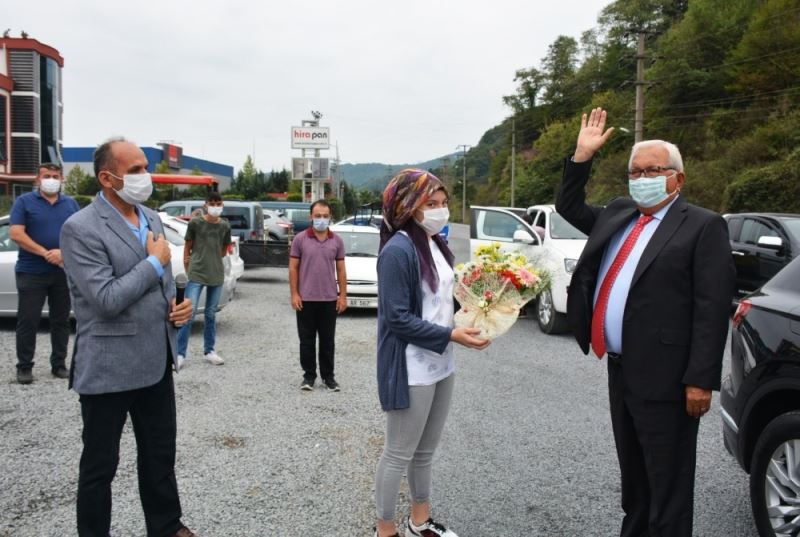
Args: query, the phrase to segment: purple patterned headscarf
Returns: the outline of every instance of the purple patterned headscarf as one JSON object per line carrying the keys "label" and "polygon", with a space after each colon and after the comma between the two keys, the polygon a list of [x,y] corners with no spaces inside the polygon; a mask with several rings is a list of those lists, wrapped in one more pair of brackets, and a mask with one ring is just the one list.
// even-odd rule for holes
{"label": "purple patterned headscarf", "polygon": [[[383,218],[380,234],[380,250],[399,229],[405,231],[413,242],[419,258],[421,275],[434,292],[438,287],[438,276],[432,257],[427,234],[415,221],[413,214],[426,204],[431,195],[440,190],[447,192],[443,183],[432,173],[417,169],[405,169],[392,178],[383,193]],[[438,235],[431,237],[452,267],[455,258],[442,238]]]}

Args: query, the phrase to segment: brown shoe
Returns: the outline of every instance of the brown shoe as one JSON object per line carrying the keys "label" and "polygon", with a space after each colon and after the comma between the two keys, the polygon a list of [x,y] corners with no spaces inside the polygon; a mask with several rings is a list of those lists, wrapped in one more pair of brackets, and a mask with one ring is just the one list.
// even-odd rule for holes
{"label": "brown shoe", "polygon": [[173,537],[197,537],[197,535],[188,528],[184,526],[175,533]]}

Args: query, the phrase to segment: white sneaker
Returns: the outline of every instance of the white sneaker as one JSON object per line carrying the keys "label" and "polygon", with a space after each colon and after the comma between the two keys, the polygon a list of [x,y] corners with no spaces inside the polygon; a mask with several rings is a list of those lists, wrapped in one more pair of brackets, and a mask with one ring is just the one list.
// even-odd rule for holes
{"label": "white sneaker", "polygon": [[214,351],[212,351],[204,355],[204,359],[209,363],[213,365],[221,365],[225,363],[223,359]]}
{"label": "white sneaker", "polygon": [[425,523],[420,526],[412,528],[411,518],[409,515],[405,530],[405,537],[432,537],[436,536],[443,537],[459,537],[452,531],[447,529],[442,525],[429,518]]}
{"label": "white sneaker", "polygon": [[177,357],[177,365],[174,369],[179,372],[184,366],[184,364],[186,360],[185,356],[179,354]]}

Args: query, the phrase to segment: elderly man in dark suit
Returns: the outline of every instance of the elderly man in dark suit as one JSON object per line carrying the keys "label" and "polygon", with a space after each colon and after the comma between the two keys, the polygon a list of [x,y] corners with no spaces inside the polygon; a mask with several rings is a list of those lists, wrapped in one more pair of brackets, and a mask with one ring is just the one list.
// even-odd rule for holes
{"label": "elderly man in dark suit", "polygon": [[190,537],[195,535],[180,522],[181,511],[174,469],[176,450],[176,414],[172,367],[176,360],[176,328],[187,323],[192,313],[190,300],[176,305],[174,284],[170,264],[171,255],[158,214],[140,204],[153,192],[145,155],[137,146],[120,138],[103,143],[94,153],[95,174],[103,189],[90,206],[70,217],[61,229],[61,251],[73,301],[77,330],[70,386],[79,394],[83,421],[83,451],[80,462],[77,504],[77,523],[79,536],[107,537],[109,533],[111,518],[111,484],[117,468],[121,433],[129,413],[137,442],[137,462],[140,496],[144,512],[147,536]]}
{"label": "elderly man in dark suit", "polygon": [[558,213],[589,237],[572,277],[568,297],[568,320],[582,350],[608,359],[611,418],[621,472],[623,518],[621,537],[662,537],[691,536],[698,419],[710,409],[712,390],[718,390],[734,284],[734,268],[725,221],[718,214],[687,203],[680,193],[685,181],[681,155],[675,145],[655,139],[633,145],[627,179],[631,197],[612,200],[605,208],[585,204],[585,190],[593,157],[609,138],[614,128],[605,129],[606,112],[598,108],[583,118],[574,156],[567,159],[556,205]]}

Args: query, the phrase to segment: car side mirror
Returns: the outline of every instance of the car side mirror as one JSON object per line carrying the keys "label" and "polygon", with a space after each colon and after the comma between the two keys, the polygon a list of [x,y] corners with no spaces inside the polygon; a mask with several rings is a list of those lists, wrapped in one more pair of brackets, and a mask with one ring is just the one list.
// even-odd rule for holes
{"label": "car side mirror", "polygon": [[535,244],[535,239],[525,230],[520,229],[513,232],[513,242],[518,243],[531,244]]}
{"label": "car side mirror", "polygon": [[777,251],[781,250],[783,247],[783,241],[780,237],[770,236],[760,236],[757,241],[757,246],[770,249]]}

